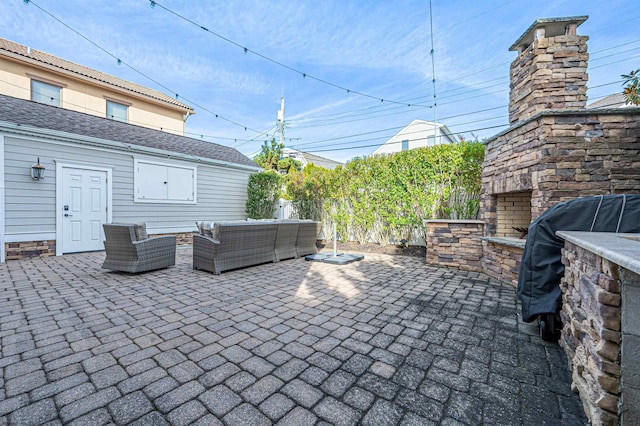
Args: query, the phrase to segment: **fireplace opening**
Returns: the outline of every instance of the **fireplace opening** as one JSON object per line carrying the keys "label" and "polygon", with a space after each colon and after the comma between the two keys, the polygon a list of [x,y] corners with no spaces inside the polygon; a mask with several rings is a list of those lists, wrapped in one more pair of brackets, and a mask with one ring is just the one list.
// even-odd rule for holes
{"label": "fireplace opening", "polygon": [[496,237],[523,238],[526,236],[526,231],[531,221],[531,191],[517,192],[498,194],[496,196],[497,220]]}

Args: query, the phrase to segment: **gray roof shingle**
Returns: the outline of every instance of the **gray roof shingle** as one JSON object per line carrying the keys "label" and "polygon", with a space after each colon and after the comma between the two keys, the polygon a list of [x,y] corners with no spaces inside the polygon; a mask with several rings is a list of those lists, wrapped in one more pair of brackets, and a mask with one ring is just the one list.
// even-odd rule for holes
{"label": "gray roof shingle", "polygon": [[258,167],[254,162],[234,148],[125,123],[61,108],[16,98],[0,94],[0,121],[52,130],[144,147],[163,150],[209,159],[246,166]]}

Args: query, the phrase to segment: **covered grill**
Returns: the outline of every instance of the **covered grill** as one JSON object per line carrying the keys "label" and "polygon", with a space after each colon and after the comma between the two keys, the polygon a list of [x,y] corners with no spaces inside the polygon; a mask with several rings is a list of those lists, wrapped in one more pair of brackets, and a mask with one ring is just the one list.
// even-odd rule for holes
{"label": "covered grill", "polygon": [[522,318],[526,323],[541,318],[541,333],[544,338],[551,338],[554,331],[554,319],[561,307],[562,294],[559,285],[564,273],[561,251],[565,242],[555,234],[557,230],[603,232],[640,233],[640,195],[612,195],[585,197],[559,203],[542,214],[530,224],[520,267],[516,294],[522,305]]}

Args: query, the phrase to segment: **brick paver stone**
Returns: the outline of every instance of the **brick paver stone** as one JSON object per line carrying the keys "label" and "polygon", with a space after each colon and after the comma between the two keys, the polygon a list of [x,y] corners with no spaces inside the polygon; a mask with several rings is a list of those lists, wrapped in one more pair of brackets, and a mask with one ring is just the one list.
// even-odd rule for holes
{"label": "brick paver stone", "polygon": [[281,426],[310,426],[315,425],[318,419],[316,415],[309,411],[299,406],[290,411],[280,422],[276,423]]}
{"label": "brick paver stone", "polygon": [[379,399],[374,404],[372,408],[367,413],[363,419],[361,424],[368,426],[384,426],[389,425],[389,426],[398,424],[403,414],[401,407],[385,400]]}
{"label": "brick paver stone", "polygon": [[172,426],[185,426],[191,424],[208,413],[207,408],[200,402],[196,400],[192,400],[174,409],[168,414],[167,418]]}
{"label": "brick paver stone", "polygon": [[153,406],[146,396],[141,391],[137,391],[116,400],[109,404],[108,408],[112,415],[114,420],[119,424],[126,424],[136,419],[153,410]]}
{"label": "brick paver stone", "polygon": [[149,426],[288,425],[474,425],[587,424],[581,401],[571,390],[571,375],[564,352],[558,345],[542,341],[519,321],[514,288],[482,274],[427,266],[423,258],[368,253],[363,261],[339,266],[293,259],[215,274],[192,270],[192,249],[179,245],[175,267],[138,274],[116,273],[101,269],[105,253],[97,252],[7,261],[0,269],[0,286],[8,295],[0,300],[0,425],[119,425]]}
{"label": "brick paver stone", "polygon": [[314,407],[313,412],[326,421],[332,424],[340,426],[353,425],[357,423],[361,416],[357,411],[346,405],[331,397],[326,397]]}
{"label": "brick paver stone", "polygon": [[279,393],[277,393],[272,395],[267,399],[260,404],[259,409],[272,420],[275,421],[279,419],[283,416],[294,407],[297,405],[289,398]]}
{"label": "brick paver stone", "polygon": [[242,404],[223,417],[223,421],[228,424],[236,425],[240,425],[247,424],[245,425],[266,426],[271,425],[271,421],[263,414],[258,410],[249,404]]}
{"label": "brick paver stone", "polygon": [[242,402],[243,399],[225,385],[219,385],[203,393],[199,398],[204,404],[210,412],[219,417],[223,416]]}

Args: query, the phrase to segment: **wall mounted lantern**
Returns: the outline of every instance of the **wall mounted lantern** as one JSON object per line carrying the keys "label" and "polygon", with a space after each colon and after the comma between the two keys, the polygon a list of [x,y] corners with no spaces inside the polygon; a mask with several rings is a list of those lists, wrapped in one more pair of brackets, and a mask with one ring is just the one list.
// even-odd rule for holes
{"label": "wall mounted lantern", "polygon": [[31,175],[32,179],[39,181],[44,179],[45,167],[41,165],[39,161],[39,156],[36,164],[32,165],[31,170]]}

